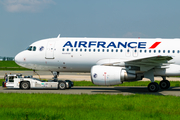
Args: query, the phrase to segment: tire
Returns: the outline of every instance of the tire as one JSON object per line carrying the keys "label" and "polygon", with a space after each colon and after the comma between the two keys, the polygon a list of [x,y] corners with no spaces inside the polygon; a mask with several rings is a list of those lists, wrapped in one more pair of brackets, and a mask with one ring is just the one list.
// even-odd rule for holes
{"label": "tire", "polygon": [[58,85],[60,90],[65,90],[66,88],[66,82],[62,81],[58,83],[60,84]]}
{"label": "tire", "polygon": [[[65,80],[65,82],[68,82],[69,86],[68,88],[65,89],[71,89],[69,88],[73,87],[72,81],[68,80]],[[66,85],[66,87],[67,87],[67,86]]]}
{"label": "tire", "polygon": [[[70,89],[71,88],[71,83],[70,82],[68,82],[68,87],[66,83],[66,89]],[[67,83],[67,82],[66,82]]]}
{"label": "tire", "polygon": [[2,87],[4,87],[4,80],[2,83]]}
{"label": "tire", "polygon": [[148,90],[151,92],[157,92],[159,90],[159,86],[158,83],[154,82],[151,82],[148,86]]}
{"label": "tire", "polygon": [[22,89],[26,90],[24,89],[30,89],[30,83],[28,82],[22,82],[21,85],[21,89]]}
{"label": "tire", "polygon": [[170,86],[170,82],[167,80],[162,80],[159,85],[161,89],[168,89]]}

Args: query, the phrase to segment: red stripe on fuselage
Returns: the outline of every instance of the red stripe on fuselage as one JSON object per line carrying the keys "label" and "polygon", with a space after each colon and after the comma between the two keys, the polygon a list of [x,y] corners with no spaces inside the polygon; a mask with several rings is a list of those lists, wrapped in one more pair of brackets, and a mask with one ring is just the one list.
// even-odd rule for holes
{"label": "red stripe on fuselage", "polygon": [[148,49],[153,49],[157,47],[161,42],[156,42]]}

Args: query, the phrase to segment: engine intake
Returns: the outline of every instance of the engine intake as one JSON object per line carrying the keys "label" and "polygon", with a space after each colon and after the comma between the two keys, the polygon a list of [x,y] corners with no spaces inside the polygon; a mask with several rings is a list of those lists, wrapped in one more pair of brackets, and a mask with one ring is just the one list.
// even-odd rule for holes
{"label": "engine intake", "polygon": [[92,80],[93,84],[100,85],[113,85],[120,84],[124,81],[126,81],[136,79],[136,75],[127,73],[128,72],[121,67],[106,66],[102,66],[96,65],[91,68],[91,82]]}

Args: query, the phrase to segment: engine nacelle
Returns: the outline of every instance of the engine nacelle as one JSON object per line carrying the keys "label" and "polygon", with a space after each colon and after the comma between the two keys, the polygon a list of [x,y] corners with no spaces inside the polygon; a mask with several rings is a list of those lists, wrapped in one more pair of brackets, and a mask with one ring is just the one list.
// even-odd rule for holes
{"label": "engine nacelle", "polygon": [[136,75],[127,73],[128,72],[121,67],[106,66],[102,66],[96,65],[95,67],[94,65],[91,69],[91,82],[92,80],[93,84],[100,85],[112,85],[121,84],[123,81],[136,79]]}

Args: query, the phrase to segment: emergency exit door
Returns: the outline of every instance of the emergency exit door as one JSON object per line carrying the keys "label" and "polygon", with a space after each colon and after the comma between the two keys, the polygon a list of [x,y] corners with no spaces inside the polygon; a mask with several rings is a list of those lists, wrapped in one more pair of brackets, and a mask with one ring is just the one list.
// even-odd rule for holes
{"label": "emergency exit door", "polygon": [[54,59],[54,54],[55,46],[55,42],[51,41],[49,41],[47,45],[45,56],[46,59]]}

